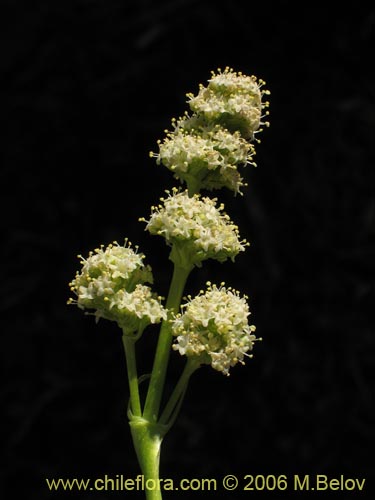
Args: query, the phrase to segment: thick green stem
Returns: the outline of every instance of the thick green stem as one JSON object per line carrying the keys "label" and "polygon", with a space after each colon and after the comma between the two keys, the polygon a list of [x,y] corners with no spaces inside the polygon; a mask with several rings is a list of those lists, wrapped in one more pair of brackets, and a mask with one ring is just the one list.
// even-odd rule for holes
{"label": "thick green stem", "polygon": [[122,337],[125,352],[127,368],[130,394],[130,405],[132,414],[139,417],[142,415],[142,411],[140,401],[138,382],[137,370],[136,366],[135,345],[135,340],[124,333]]}
{"label": "thick green stem", "polygon": [[144,487],[147,500],[162,500],[161,487],[161,482],[159,478],[160,447],[162,441],[163,435],[159,426],[151,423],[142,418],[133,418],[130,421],[130,425],[133,441],[142,473],[144,477]]}
{"label": "thick green stem", "polygon": [[[171,347],[172,341],[172,329],[168,319],[163,321],[160,332],[150,381],[143,414],[144,418],[150,422],[157,422],[159,411],[164,385]],[[166,304],[166,308],[170,311],[175,313],[178,312],[182,296],[186,281],[192,267],[181,267],[175,264],[173,275]]]}

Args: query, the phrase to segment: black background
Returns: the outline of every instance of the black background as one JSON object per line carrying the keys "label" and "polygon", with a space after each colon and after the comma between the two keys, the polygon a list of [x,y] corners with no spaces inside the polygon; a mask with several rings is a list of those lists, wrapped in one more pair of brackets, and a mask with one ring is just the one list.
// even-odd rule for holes
{"label": "black background", "polygon": [[[9,499],[21,494],[27,499],[72,498],[142,498],[141,493],[50,493],[43,478],[136,476],[138,472],[126,422],[127,384],[120,335],[115,326],[104,321],[98,324],[75,308],[66,306],[68,284],[79,265],[75,255],[126,236],[144,252],[154,271],[156,290],[166,295],[172,267],[163,240],[148,235],[137,217],[146,216],[166,188],[176,185],[170,173],[148,157],[172,118],[187,110],[185,92],[193,92],[210,77],[210,70],[227,66],[265,79],[271,92],[271,124],[257,147],[258,168],[246,168],[248,186],[242,198],[223,191],[216,193],[252,247],[233,264],[209,262],[190,276],[187,291],[195,294],[207,280],[227,283],[249,295],[257,332],[265,341],[256,345],[255,357],[243,367],[236,367],[228,379],[206,366],[194,375],[178,421],[163,443],[161,477],[216,477],[251,474],[306,474],[366,478],[368,491],[374,479],[374,394],[370,371],[374,363],[374,331],[370,307],[374,302],[375,208],[374,177],[374,81],[372,77],[375,9],[354,4],[325,7],[312,2],[297,8],[292,2],[224,2],[184,0],[168,1],[101,1],[39,2],[1,2],[1,114],[4,127],[1,137],[1,218],[2,222],[1,297],[2,406],[5,419],[2,428],[1,498]],[[140,372],[149,372],[157,330],[149,329],[139,345]],[[183,361],[173,353],[170,380],[177,376]],[[332,492],[333,498],[364,498],[366,494]],[[215,493],[181,493],[181,498],[207,498]],[[271,498],[301,497],[290,489]],[[242,496],[240,491],[225,494],[222,490],[215,495],[233,498]],[[248,496],[266,497],[266,492],[246,492]],[[324,493],[310,492],[309,498],[321,498]]]}

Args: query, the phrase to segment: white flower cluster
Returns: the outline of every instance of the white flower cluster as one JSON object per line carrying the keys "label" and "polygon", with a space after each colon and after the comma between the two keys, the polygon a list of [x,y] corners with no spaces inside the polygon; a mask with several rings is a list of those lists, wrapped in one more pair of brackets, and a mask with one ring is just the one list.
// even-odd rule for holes
{"label": "white flower cluster", "polygon": [[175,188],[166,199],[161,198],[163,204],[152,208],[152,213],[149,221],[141,220],[147,223],[146,229],[152,234],[163,235],[169,245],[181,248],[192,264],[198,265],[205,259],[212,258],[222,262],[229,258],[233,260],[238,253],[245,250],[248,243],[244,240],[240,240],[237,226],[233,224],[228,215],[223,212],[224,205],[216,206],[216,198],[201,197],[197,195],[189,197],[187,191],[180,192]]}
{"label": "white flower cluster", "polygon": [[[205,117],[209,122],[220,123],[225,126],[230,130],[239,130],[245,139],[253,139],[255,133],[262,124],[268,126],[268,122],[262,122],[262,111],[269,106],[268,102],[262,102],[263,95],[268,95],[269,91],[261,89],[265,82],[256,78],[255,76],[246,76],[239,72],[234,72],[231,68],[227,67],[224,71],[212,72],[212,77],[208,82],[207,88],[200,84],[198,96],[188,93],[189,101],[189,105],[192,111]],[[267,110],[264,114],[268,114]]]}
{"label": "white flower cluster", "polygon": [[129,332],[134,332],[150,323],[157,323],[166,318],[166,312],[161,304],[161,298],[154,295],[148,286],[142,284],[146,282],[152,283],[153,279],[150,266],[145,266],[143,262],[144,255],[133,250],[126,240],[124,246],[120,246],[116,241],[106,248],[102,246],[89,254],[87,259],[79,256],[82,266],[81,272],[77,272],[75,277],[70,284],[71,289],[76,295],[76,300],[70,299],[68,303],[75,303],[79,308],[93,310],[96,318],[103,318],[116,321],[120,327]]}
{"label": "white flower cluster", "polygon": [[123,289],[119,290],[116,294],[109,299],[109,311],[117,317],[115,318],[120,318],[118,322],[125,330],[132,331],[136,331],[143,328],[149,324],[159,323],[163,319],[167,319],[167,312],[161,304],[161,298],[154,295],[149,287],[141,284],[137,284],[133,292],[128,292]]}
{"label": "white flower cluster", "polygon": [[175,178],[186,183],[190,195],[197,193],[202,189],[218,189],[225,187],[237,193],[241,192],[241,187],[245,185],[237,168],[250,164],[256,166],[253,160],[256,151],[251,143],[262,124],[268,126],[269,122],[262,122],[262,117],[268,115],[268,111],[262,111],[270,104],[262,101],[262,96],[270,92],[260,89],[265,83],[254,76],[246,76],[227,67],[224,71],[213,72],[207,86],[200,85],[198,95],[187,94],[189,106],[193,113],[190,117],[186,111],[184,116],[178,119],[172,119],[173,131],[167,131],[163,141],[158,141],[159,153],[150,152],[150,156],[156,158],[157,164],[162,164],[174,173]]}
{"label": "white flower cluster", "polygon": [[217,188],[226,187],[237,193],[244,184],[236,167],[251,163],[255,165],[252,158],[255,153],[254,147],[237,132],[232,133],[219,125],[188,129],[184,127],[190,120],[180,121],[174,132],[168,133],[163,142],[159,141],[159,154],[150,153],[151,156],[156,156],[158,164],[162,164],[172,171],[177,179],[184,180],[188,185],[192,178],[198,180],[201,188],[212,190]]}
{"label": "white flower cluster", "polygon": [[245,296],[241,298],[238,291],[223,286],[217,287],[208,283],[208,290],[199,294],[181,307],[182,313],[177,315],[172,323],[173,334],[177,337],[173,349],[184,355],[195,358],[200,364],[210,364],[216,370],[221,371],[224,375],[229,375],[229,369],[238,363],[244,364],[244,356],[252,357],[247,353],[252,350],[256,338],[254,334],[256,327],[248,324],[249,308]]}

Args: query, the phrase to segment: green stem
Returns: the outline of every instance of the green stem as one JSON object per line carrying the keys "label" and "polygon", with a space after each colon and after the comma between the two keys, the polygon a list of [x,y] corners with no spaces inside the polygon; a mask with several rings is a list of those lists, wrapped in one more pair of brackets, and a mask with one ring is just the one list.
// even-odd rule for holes
{"label": "green stem", "polygon": [[135,345],[135,340],[129,336],[124,333],[122,337],[125,352],[127,368],[129,387],[130,393],[131,411],[134,416],[140,417],[142,414],[139,392],[137,370],[136,366]]}
{"label": "green stem", "polygon": [[159,425],[152,424],[141,417],[134,417],[129,421],[134,445],[144,479],[144,486],[147,500],[162,500],[159,476],[160,448],[163,436],[162,430]]}
{"label": "green stem", "polygon": [[[172,329],[168,319],[163,322],[161,328],[148,390],[143,414],[144,418],[150,422],[157,422],[159,411],[165,380],[171,347],[172,341]],[[166,304],[166,308],[170,311],[175,313],[178,312],[182,296],[186,281],[192,267],[181,267],[175,264],[173,275]]]}
{"label": "green stem", "polygon": [[[166,406],[158,422],[163,425],[168,425],[170,422],[171,416],[175,413],[176,409],[180,403],[188,384],[190,378],[194,371],[199,368],[200,364],[194,362],[189,358],[186,363],[183,371]],[[177,412],[174,416],[173,421],[177,414]]]}

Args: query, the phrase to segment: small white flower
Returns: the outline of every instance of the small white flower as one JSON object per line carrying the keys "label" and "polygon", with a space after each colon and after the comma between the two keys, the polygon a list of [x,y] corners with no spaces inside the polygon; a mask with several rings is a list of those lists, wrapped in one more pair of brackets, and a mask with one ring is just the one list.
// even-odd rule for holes
{"label": "small white flower", "polygon": [[248,324],[249,308],[245,296],[241,298],[238,291],[222,286],[218,287],[209,283],[209,287],[205,294],[202,290],[200,294],[182,306],[182,313],[175,316],[172,325],[172,330],[176,338],[176,342],[173,346],[180,354],[196,358],[199,363],[210,364],[216,370],[221,371],[224,375],[229,375],[229,369],[238,363],[244,364],[244,356],[251,357],[248,352],[252,350],[256,338],[254,334],[256,326]]}
{"label": "small white flower", "polygon": [[[268,126],[269,122],[262,122],[262,117],[263,109],[269,106],[269,102],[262,102],[263,95],[268,95],[269,91],[261,89],[265,82],[259,80],[254,76],[246,76],[227,67],[223,72],[219,69],[217,73],[212,72],[212,77],[208,82],[207,88],[200,84],[198,95],[188,94],[190,109],[200,115],[204,116],[207,121],[222,124],[230,130],[239,130],[245,139],[253,139],[255,133],[262,124]],[[268,114],[267,110],[264,115]]]}
{"label": "small white flower", "polygon": [[152,207],[152,213],[149,221],[141,220],[147,222],[146,228],[150,233],[163,236],[171,247],[176,246],[183,251],[192,264],[199,265],[205,259],[212,258],[222,262],[229,258],[233,260],[238,253],[244,251],[248,243],[244,240],[240,240],[237,226],[233,224],[228,215],[223,212],[225,205],[216,206],[217,198],[212,199],[198,195],[189,198],[187,191],[179,192],[175,188],[166,199],[162,198],[163,205]]}
{"label": "small white flower", "polygon": [[130,332],[134,332],[150,323],[156,323],[166,318],[166,312],[161,304],[161,298],[152,294],[151,289],[142,283],[152,283],[153,279],[150,266],[145,266],[143,262],[144,255],[133,250],[126,240],[123,247],[116,242],[106,247],[102,246],[89,254],[87,259],[80,256],[82,267],[70,284],[71,289],[76,295],[76,300],[70,299],[68,303],[75,303],[80,308],[94,311],[95,317],[116,321],[120,327]]}

